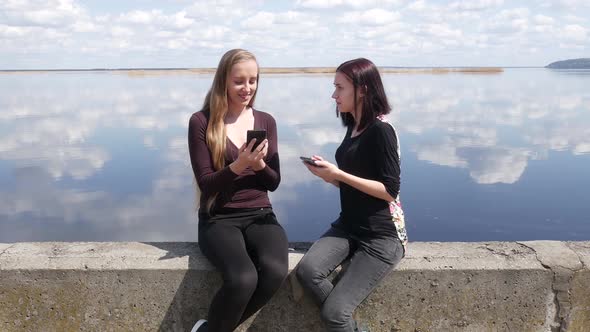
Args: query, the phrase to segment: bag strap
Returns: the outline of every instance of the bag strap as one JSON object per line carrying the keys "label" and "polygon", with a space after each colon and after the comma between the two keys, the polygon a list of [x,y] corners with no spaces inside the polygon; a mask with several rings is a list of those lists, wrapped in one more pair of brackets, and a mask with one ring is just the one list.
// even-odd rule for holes
{"label": "bag strap", "polygon": [[399,140],[399,137],[396,130],[394,125],[385,117],[386,116],[382,114],[376,117],[378,118],[376,119],[380,120],[380,121],[388,124],[393,128],[396,139],[397,146],[396,147],[398,158],[402,159],[401,158],[401,152]]}

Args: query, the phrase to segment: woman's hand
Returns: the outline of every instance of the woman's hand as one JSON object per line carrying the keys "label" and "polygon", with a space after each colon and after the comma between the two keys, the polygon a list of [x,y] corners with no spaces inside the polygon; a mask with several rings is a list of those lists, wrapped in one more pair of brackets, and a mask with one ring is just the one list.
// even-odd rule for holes
{"label": "woman's hand", "polygon": [[269,140],[265,139],[264,140],[257,148],[257,150],[260,149],[260,151],[257,155],[257,158],[251,165],[254,171],[259,171],[265,168],[266,166],[264,159],[267,155],[268,151],[268,141]]}
{"label": "woman's hand", "polygon": [[313,155],[312,158],[317,166],[315,166],[305,163],[304,164],[312,174],[316,175],[322,179],[326,182],[333,184],[337,186],[339,181],[338,178],[342,171],[335,165],[325,160],[321,156]]}
{"label": "woman's hand", "polygon": [[230,169],[236,174],[241,174],[247,167],[251,167],[255,170],[259,170],[263,169],[266,165],[263,159],[266,155],[268,150],[268,140],[266,139],[254,149],[253,148],[256,139],[252,139],[249,143],[245,143],[240,147],[237,159],[230,165]]}
{"label": "woman's hand", "polygon": [[365,179],[345,172],[341,170],[335,165],[324,160],[322,157],[314,155],[312,158],[318,166],[316,166],[305,164],[308,169],[315,175],[321,178],[325,181],[334,185],[340,188],[340,183],[344,183],[356,189],[374,197],[390,202],[396,199],[388,193],[383,183],[373,180]]}

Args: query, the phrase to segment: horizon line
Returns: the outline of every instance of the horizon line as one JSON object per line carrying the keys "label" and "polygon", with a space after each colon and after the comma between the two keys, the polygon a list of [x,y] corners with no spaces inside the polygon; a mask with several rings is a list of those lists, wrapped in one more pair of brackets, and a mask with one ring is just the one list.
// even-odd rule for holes
{"label": "horizon line", "polygon": [[[0,69],[0,72],[30,72],[39,71],[43,72],[62,71],[139,71],[143,70],[148,71],[156,71],[160,70],[164,71],[179,70],[184,70],[188,71],[192,70],[216,72],[216,67],[121,67],[119,68],[58,68],[14,69]],[[484,69],[521,68],[544,68],[547,66],[376,66],[381,69],[463,69],[475,69],[479,68]],[[290,67],[286,66],[266,66],[264,67],[260,67],[261,70],[269,69],[270,70],[279,70],[283,69],[288,70],[303,70],[307,69],[312,70],[332,69],[335,70],[336,66],[294,66]]]}

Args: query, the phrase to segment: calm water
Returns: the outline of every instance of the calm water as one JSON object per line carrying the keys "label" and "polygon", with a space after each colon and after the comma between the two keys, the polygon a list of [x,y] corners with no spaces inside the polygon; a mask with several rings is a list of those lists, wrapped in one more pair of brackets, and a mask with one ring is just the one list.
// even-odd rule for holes
{"label": "calm water", "polygon": [[[120,73],[70,72],[66,73],[0,75],[0,242],[38,241],[197,241],[194,183],[187,152],[186,125],[191,114],[199,108],[212,79],[212,75],[170,75],[134,78]],[[564,240],[590,240],[590,71],[555,72],[543,69],[507,69],[499,75],[462,75],[391,74],[383,76],[394,111],[390,117],[398,129],[402,148],[402,197],[411,241],[462,241],[547,239]],[[344,133],[330,97],[332,90],[332,75],[270,75],[262,76],[256,108],[274,114],[279,126],[282,184],[270,199],[292,242],[316,239],[339,213],[338,190],[309,175],[297,156],[318,153],[332,160]]]}

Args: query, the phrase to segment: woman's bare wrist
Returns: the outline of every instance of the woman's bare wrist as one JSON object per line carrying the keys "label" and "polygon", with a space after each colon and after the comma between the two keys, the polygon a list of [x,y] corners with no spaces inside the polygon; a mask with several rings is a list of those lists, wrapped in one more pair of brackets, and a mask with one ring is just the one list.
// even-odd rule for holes
{"label": "woman's bare wrist", "polygon": [[247,167],[247,165],[244,165],[237,160],[236,160],[230,164],[229,167],[232,172],[238,175],[242,173]]}
{"label": "woman's bare wrist", "polygon": [[258,171],[262,170],[266,167],[266,163],[263,161],[265,160],[261,160],[258,162],[252,167],[254,171]]}

